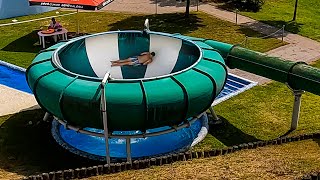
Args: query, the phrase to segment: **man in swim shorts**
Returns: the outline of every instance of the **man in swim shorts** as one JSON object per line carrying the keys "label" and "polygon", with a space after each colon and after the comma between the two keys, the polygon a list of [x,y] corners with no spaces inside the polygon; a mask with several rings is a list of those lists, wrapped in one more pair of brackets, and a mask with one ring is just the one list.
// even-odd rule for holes
{"label": "man in swim shorts", "polygon": [[153,60],[152,58],[156,55],[155,54],[154,52],[144,52],[137,56],[129,57],[129,58],[122,60],[111,61],[112,65],[110,66],[122,66],[126,65],[133,66],[137,66],[150,64]]}

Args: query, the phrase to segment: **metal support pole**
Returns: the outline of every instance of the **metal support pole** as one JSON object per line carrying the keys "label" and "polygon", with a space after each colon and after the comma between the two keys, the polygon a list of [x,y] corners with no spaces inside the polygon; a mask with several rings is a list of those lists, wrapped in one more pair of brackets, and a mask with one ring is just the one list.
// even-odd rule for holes
{"label": "metal support pole", "polygon": [[79,36],[79,9],[77,9],[77,33]]}
{"label": "metal support pole", "polygon": [[50,113],[46,112],[43,118],[43,121],[48,121],[50,117]]}
{"label": "metal support pole", "polygon": [[293,90],[294,98],[294,103],[292,116],[291,129],[292,130],[293,130],[297,129],[299,117],[301,104],[301,97],[303,93],[303,91],[299,90]]}
{"label": "metal support pole", "polygon": [[214,107],[210,107],[209,110],[211,114],[212,117],[210,119],[212,120],[208,123],[211,124],[221,124],[222,122],[220,118],[218,117],[213,108]]}
{"label": "metal support pole", "polygon": [[104,77],[101,83],[101,109],[103,118],[104,130],[104,134],[106,146],[106,158],[107,164],[110,164],[110,160],[109,143],[108,144],[109,137],[108,131],[107,116],[106,105],[105,88],[105,84],[106,84],[109,77],[109,72],[107,72]]}
{"label": "metal support pole", "polygon": [[131,138],[129,137],[130,138],[126,138],[126,148],[127,158],[127,162],[128,162],[132,163],[131,152]]}
{"label": "metal support pole", "polygon": [[298,0],[295,1],[294,13],[292,21],[295,21],[296,20],[297,8],[298,4]]}
{"label": "metal support pole", "polygon": [[158,5],[157,6],[158,0],[156,0],[155,7],[156,5],[156,13],[157,15],[157,11]]}
{"label": "metal support pole", "polygon": [[236,26],[238,23],[238,9],[235,10],[236,18],[235,16]]}
{"label": "metal support pole", "polygon": [[197,11],[198,13],[199,1],[200,0],[195,0],[197,1]]}

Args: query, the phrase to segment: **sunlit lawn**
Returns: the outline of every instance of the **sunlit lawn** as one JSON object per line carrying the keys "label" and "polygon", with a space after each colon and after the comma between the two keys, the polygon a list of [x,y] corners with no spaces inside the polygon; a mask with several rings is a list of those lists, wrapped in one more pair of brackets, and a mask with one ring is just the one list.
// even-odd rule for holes
{"label": "sunlit lawn", "polygon": [[[318,168],[319,150],[317,143],[310,141],[290,144],[279,147],[270,147],[236,153],[231,155],[180,163],[176,163],[172,165],[137,171],[130,171],[112,177],[124,179],[135,178],[153,179],[159,177],[192,179],[198,174],[205,179],[216,176],[234,178],[269,177],[270,173],[274,177],[291,177]],[[258,140],[266,140],[276,138],[289,131],[293,101],[293,96],[288,88],[284,84],[273,82],[267,85],[258,86],[216,106],[214,110],[223,118],[224,124],[212,127],[206,139],[194,148],[195,150],[217,148]],[[50,124],[41,121],[44,112],[40,110],[34,110],[0,117],[0,178],[14,179],[20,175],[28,175],[42,172],[86,166],[97,164],[75,156],[59,147],[50,136]],[[214,18],[203,13],[192,14],[190,20],[183,19],[181,14],[152,15],[148,16],[98,12],[100,13],[81,13],[81,31],[89,33],[122,29],[143,29],[144,18],[149,18],[152,31],[176,32],[187,35],[215,39],[233,44],[241,42],[246,35],[251,36],[260,35],[255,32]],[[1,27],[0,59],[25,67],[29,65],[35,55],[40,48],[36,43],[38,39],[36,33],[39,28],[47,26],[48,21],[19,26]],[[298,129],[288,135],[317,132],[320,128],[320,108],[318,104],[320,97],[307,93],[302,96],[301,116]],[[249,48],[264,52],[281,45],[280,41],[273,39],[266,39]],[[58,18],[64,26],[71,31],[76,31],[75,16]],[[320,62],[314,66],[320,67]],[[34,122],[29,126],[29,121]],[[304,151],[305,146],[309,151]],[[278,166],[272,166],[277,162]]]}
{"label": "sunlit lawn", "polygon": [[[240,27],[228,22],[220,20],[203,13],[197,13],[191,14],[190,19],[185,19],[183,14],[140,15],[133,15],[122,13],[94,12],[84,12],[79,14],[80,24],[80,32],[85,33],[91,33],[102,32],[112,30],[122,30],[133,29],[142,30],[145,18],[150,18],[150,30],[173,33],[179,33],[187,35],[214,39],[234,44],[242,42],[246,36],[259,36],[259,34],[247,28]],[[0,27],[0,59],[27,68],[36,54],[41,48],[38,42],[37,32],[41,29],[44,29],[48,26],[50,19],[11,26]],[[264,52],[283,45],[280,40],[272,39],[263,39],[252,42],[249,47],[255,50]],[[76,32],[77,26],[77,15],[72,15],[57,18],[65,28],[72,32]],[[54,11],[40,15],[34,15],[27,18],[36,18],[48,15],[56,15]],[[0,24],[10,22],[10,20],[0,20]],[[20,21],[27,19],[25,16],[21,18],[16,18]],[[70,11],[62,12],[60,14],[70,13]]]}
{"label": "sunlit lawn", "polygon": [[241,12],[242,14],[253,18],[260,21],[276,26],[281,27],[282,25],[286,25],[286,30],[291,32],[300,34],[307,37],[320,41],[320,23],[319,19],[320,15],[320,0],[299,0],[298,2],[297,17],[296,22],[292,22],[293,15],[295,2],[297,0],[266,0],[260,11],[256,13],[252,12]]}

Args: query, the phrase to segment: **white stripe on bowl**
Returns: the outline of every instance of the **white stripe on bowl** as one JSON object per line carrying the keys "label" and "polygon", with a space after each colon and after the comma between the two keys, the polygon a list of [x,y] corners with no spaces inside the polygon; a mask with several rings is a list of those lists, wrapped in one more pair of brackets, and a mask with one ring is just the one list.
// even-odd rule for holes
{"label": "white stripe on bowl", "polygon": [[85,39],[86,49],[87,54],[89,61],[90,64],[96,75],[103,78],[105,74],[109,71],[112,78],[122,79],[123,77],[122,76],[121,67],[117,66],[115,67],[111,67],[111,62],[109,61],[115,60],[119,60],[118,39],[118,33],[113,33],[115,34],[108,34],[97,36],[90,37]]}
{"label": "white stripe on bowl", "polygon": [[164,75],[169,74],[171,73],[177,61],[182,44],[182,40],[169,37],[167,37],[159,35],[151,34],[150,37],[150,52],[154,52],[156,53],[152,63],[148,64],[146,72],[144,77],[147,78],[151,77]]}

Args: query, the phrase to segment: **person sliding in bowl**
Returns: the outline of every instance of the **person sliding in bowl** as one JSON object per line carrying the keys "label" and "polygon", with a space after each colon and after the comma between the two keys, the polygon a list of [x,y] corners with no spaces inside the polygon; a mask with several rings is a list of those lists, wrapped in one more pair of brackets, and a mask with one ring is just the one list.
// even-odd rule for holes
{"label": "person sliding in bowl", "polygon": [[140,54],[140,55],[127,58],[128,59],[121,60],[111,61],[112,65],[110,66],[122,66],[126,65],[131,66],[137,66],[150,64],[153,60],[154,55],[155,57],[155,52],[144,52]]}

